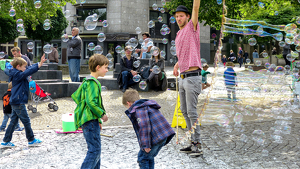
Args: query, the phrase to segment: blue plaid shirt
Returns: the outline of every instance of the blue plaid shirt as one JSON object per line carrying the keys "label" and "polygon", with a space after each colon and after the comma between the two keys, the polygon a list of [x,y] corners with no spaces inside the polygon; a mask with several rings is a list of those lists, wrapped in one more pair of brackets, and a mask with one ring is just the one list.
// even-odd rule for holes
{"label": "blue plaid shirt", "polygon": [[128,116],[132,123],[138,139],[141,149],[149,148],[153,145],[155,145],[161,141],[162,141],[167,138],[166,144],[168,144],[175,134],[175,133],[168,122],[159,110],[161,108],[156,101],[152,100],[144,99],[140,99],[142,100],[137,100],[129,109],[125,111],[126,115]]}

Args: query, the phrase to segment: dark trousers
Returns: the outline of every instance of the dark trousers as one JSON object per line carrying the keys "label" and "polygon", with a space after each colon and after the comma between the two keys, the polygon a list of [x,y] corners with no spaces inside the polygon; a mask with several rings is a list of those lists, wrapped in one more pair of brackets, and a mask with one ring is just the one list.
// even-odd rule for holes
{"label": "dark trousers", "polygon": [[283,57],[286,63],[286,65],[289,65],[290,67],[291,63],[288,59],[287,61],[286,55],[287,57],[287,54],[283,54]]}
{"label": "dark trousers", "polygon": [[122,75],[123,89],[127,89],[129,85],[130,86],[133,85],[135,83],[132,79],[133,75],[130,73],[132,72],[124,71],[123,70]]}
{"label": "dark trousers", "polygon": [[151,72],[148,78],[148,79],[150,83],[154,84],[155,88],[158,89],[159,85],[160,87],[161,81],[160,79],[162,78],[162,72],[158,73],[160,74],[156,74],[152,72]]}

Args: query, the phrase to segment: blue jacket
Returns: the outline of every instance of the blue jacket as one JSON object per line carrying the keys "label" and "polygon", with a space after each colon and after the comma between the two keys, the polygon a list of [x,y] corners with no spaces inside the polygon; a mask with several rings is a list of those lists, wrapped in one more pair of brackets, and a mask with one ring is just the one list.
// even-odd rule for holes
{"label": "blue jacket", "polygon": [[17,105],[29,103],[28,102],[29,86],[28,77],[39,70],[38,65],[38,63],[36,63],[29,67],[23,72],[15,68],[10,70],[10,74],[9,75],[12,82],[12,85],[13,87],[11,91],[10,104],[13,105]]}
{"label": "blue jacket", "polygon": [[167,139],[166,144],[168,144],[175,134],[175,133],[168,122],[159,110],[161,108],[156,101],[152,100],[145,99],[141,99],[134,102],[134,103],[129,109],[125,111],[126,115],[128,116],[132,123],[138,139],[139,143],[141,149],[149,148],[153,145],[157,144],[165,139]]}
{"label": "blue jacket", "polygon": [[232,67],[229,67],[225,70],[224,75],[225,81],[225,85],[237,85],[236,78],[236,74]]}

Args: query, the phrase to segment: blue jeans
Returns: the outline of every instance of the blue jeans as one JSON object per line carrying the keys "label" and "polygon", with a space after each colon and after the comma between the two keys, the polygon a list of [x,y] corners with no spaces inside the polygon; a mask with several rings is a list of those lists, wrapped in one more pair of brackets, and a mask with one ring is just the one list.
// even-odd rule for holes
{"label": "blue jeans", "polygon": [[31,126],[30,119],[27,112],[26,108],[27,107],[23,104],[19,105],[11,105],[12,107],[12,114],[10,123],[5,133],[5,135],[3,139],[3,142],[10,142],[12,139],[12,135],[16,126],[18,122],[18,119],[20,119],[24,126],[25,130],[26,137],[29,143],[30,142],[34,140],[34,135]]}
{"label": "blue jeans", "polygon": [[122,75],[123,89],[127,89],[129,85],[130,86],[133,85],[135,82],[132,80],[133,76],[130,72],[126,71],[124,71],[123,70]]}
{"label": "blue jeans", "polygon": [[71,80],[73,81],[71,82],[79,82],[80,80],[79,76],[80,68],[80,59],[68,59],[69,72]]}
{"label": "blue jeans", "polygon": [[150,52],[148,52],[150,53],[144,52],[142,54],[142,59],[152,58],[151,57],[151,56]]}
{"label": "blue jeans", "polygon": [[86,156],[82,164],[81,169],[100,169],[101,155],[101,143],[100,128],[98,120],[92,120],[83,124],[82,127],[84,137],[87,143],[88,149]]}
{"label": "blue jeans", "polygon": [[[1,127],[0,125],[0,130],[1,130],[5,129],[9,118],[11,118],[12,114],[13,113],[10,114],[4,113],[4,117]],[[17,128],[20,128],[19,122],[18,122],[16,127],[15,126],[15,130]]]}
{"label": "blue jeans", "polygon": [[[202,76],[191,76],[183,79],[179,77],[179,87],[180,103],[181,107],[180,108],[183,115],[185,119],[187,126],[188,129],[190,130],[193,124],[194,125],[195,124],[198,118],[197,107],[198,101],[198,97],[201,91],[202,85]],[[196,125],[196,128],[194,134],[191,134],[191,141],[193,142],[197,142],[201,143],[200,134],[200,125]]]}
{"label": "blue jeans", "polygon": [[151,151],[148,153],[147,153],[141,149],[140,150],[138,154],[138,161],[140,169],[154,169],[154,163],[155,165],[154,158],[165,144],[167,139],[164,139],[164,140],[155,145],[152,145],[151,147]]}

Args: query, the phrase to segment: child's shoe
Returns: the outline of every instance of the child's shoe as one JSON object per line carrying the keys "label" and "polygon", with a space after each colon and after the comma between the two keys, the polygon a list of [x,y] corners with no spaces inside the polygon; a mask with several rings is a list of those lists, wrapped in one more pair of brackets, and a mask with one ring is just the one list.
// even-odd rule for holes
{"label": "child's shoe", "polygon": [[6,144],[4,141],[2,144],[1,142],[1,147],[15,147],[15,145],[14,144],[10,142],[6,142]]}
{"label": "child's shoe", "polygon": [[34,146],[38,145],[42,143],[42,141],[38,139],[34,139],[33,141],[29,142],[28,141],[28,146]]}
{"label": "child's shoe", "polygon": [[15,131],[23,131],[25,129],[22,127],[18,127],[20,128],[16,128]]}

